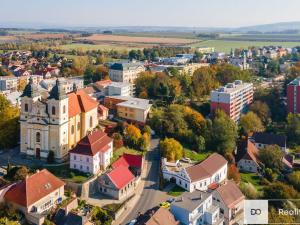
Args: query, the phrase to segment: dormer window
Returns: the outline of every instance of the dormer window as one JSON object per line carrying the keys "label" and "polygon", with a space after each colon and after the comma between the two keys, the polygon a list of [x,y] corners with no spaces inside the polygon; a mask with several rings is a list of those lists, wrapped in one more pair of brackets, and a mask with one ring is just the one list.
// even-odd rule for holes
{"label": "dormer window", "polygon": [[52,108],[52,115],[55,115],[56,114],[56,110],[54,106]]}
{"label": "dormer window", "polygon": [[25,112],[28,112],[28,105],[29,104],[25,103],[24,108]]}

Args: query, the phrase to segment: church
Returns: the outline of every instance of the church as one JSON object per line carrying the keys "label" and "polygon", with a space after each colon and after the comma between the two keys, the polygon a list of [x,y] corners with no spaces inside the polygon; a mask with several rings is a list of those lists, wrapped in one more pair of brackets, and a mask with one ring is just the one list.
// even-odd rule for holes
{"label": "church", "polygon": [[68,152],[84,137],[98,125],[98,116],[97,114],[98,102],[93,99],[84,92],[78,89],[74,85],[74,91],[67,94],[61,82],[57,79],[56,84],[49,93],[47,98],[42,97],[38,90],[37,86],[33,84],[32,77],[25,88],[21,97],[20,131],[20,144],[21,153],[40,159],[44,159],[48,157],[49,152],[53,150],[56,161],[64,161],[68,156]]}

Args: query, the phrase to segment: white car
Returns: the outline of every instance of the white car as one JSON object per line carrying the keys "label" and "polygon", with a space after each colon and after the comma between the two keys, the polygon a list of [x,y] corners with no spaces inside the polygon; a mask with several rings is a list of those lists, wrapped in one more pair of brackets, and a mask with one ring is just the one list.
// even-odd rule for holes
{"label": "white car", "polygon": [[128,225],[134,225],[137,221],[138,220],[134,219],[133,220],[132,219]]}

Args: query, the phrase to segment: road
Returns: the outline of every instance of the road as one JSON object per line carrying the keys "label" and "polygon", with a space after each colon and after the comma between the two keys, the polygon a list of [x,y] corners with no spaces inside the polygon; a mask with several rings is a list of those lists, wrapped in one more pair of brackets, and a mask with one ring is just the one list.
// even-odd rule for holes
{"label": "road", "polygon": [[151,144],[151,148],[147,153],[145,159],[146,165],[147,163],[147,168],[144,188],[140,198],[130,211],[129,215],[125,218],[122,224],[126,224],[137,217],[139,213],[143,213],[152,208],[158,205],[162,202],[167,200],[168,198],[167,194],[159,190],[159,174],[160,156],[158,148],[159,139],[152,139]]}

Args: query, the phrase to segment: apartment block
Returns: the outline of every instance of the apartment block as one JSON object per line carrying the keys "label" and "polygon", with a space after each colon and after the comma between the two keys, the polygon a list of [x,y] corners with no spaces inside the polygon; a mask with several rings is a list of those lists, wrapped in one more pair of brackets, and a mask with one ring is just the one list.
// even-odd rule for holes
{"label": "apartment block", "polygon": [[287,85],[287,109],[288,113],[291,113],[296,114],[300,113],[300,77],[298,77]]}
{"label": "apartment block", "polygon": [[228,83],[227,85],[211,92],[211,112],[215,112],[217,109],[221,109],[230,116],[230,118],[237,122],[239,121],[242,113],[246,111],[248,107],[253,101],[253,83],[244,83],[239,80],[237,80],[232,83]]}

